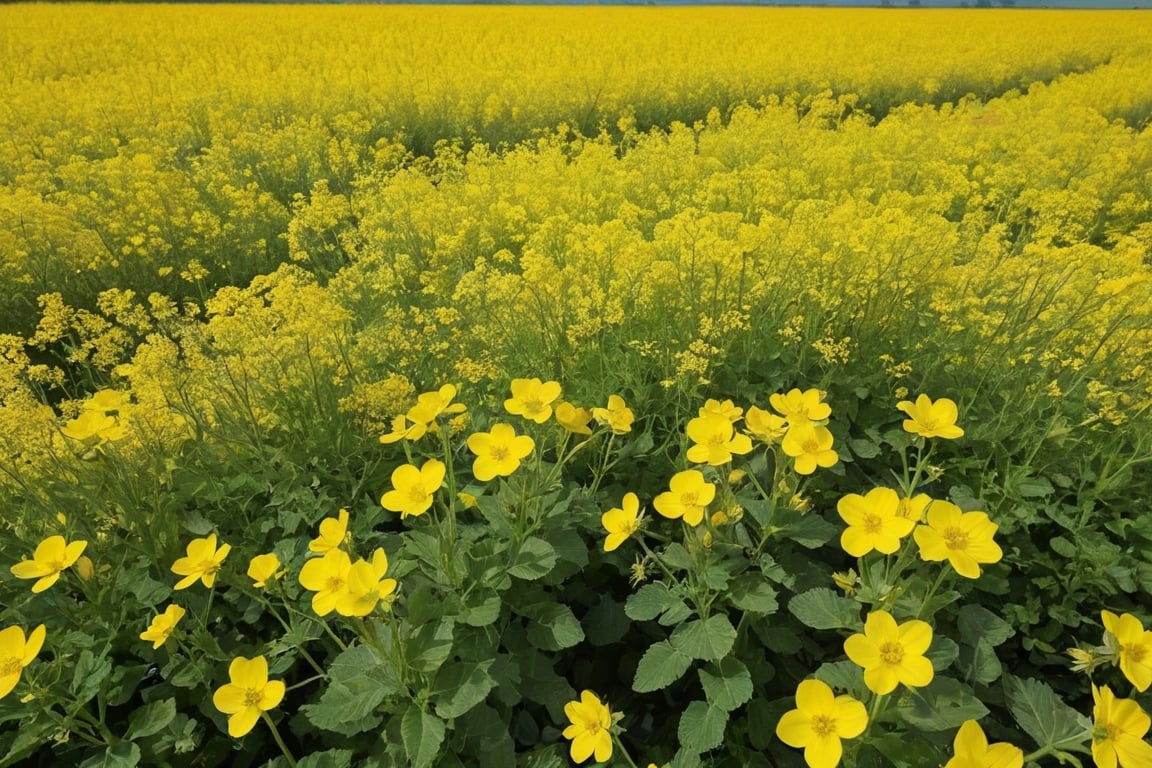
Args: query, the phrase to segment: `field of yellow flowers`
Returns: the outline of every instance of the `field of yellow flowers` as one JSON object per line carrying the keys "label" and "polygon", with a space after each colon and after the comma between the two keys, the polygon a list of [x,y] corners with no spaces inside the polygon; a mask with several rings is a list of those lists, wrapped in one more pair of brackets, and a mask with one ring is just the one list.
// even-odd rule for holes
{"label": "field of yellow flowers", "polygon": [[1140,12],[842,9],[15,5],[0,7],[0,766],[286,766],[799,768],[1152,767],[1152,515],[1152,155],[1152,16]]}

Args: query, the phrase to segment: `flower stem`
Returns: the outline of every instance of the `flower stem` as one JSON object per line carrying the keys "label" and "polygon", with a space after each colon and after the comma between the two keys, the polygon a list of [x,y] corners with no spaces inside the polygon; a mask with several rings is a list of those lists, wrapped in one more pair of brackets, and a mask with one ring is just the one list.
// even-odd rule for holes
{"label": "flower stem", "polygon": [[297,768],[297,762],[283,740],[274,722],[266,712],[261,711],[261,716],[269,727],[274,739],[284,755],[290,767],[291,768]]}
{"label": "flower stem", "polygon": [[622,742],[617,734],[612,734],[612,739],[618,747],[620,752],[624,757],[632,768],[638,768],[636,763],[627,751]]}

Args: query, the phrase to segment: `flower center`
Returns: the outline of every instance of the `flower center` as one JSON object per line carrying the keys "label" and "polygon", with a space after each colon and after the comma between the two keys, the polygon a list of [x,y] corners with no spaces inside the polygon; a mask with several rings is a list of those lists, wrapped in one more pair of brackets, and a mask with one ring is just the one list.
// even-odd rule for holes
{"label": "flower center", "polygon": [[524,401],[525,415],[533,415],[541,413],[544,409],[544,405],[541,399],[535,398],[533,399],[528,399]]}
{"label": "flower center", "polygon": [[49,560],[43,564],[50,569],[54,573],[59,573],[66,567],[63,560]]}
{"label": "flower center", "polygon": [[258,707],[263,697],[263,693],[262,690],[252,689],[245,689],[244,698],[244,703],[246,707]]}
{"label": "flower center", "polygon": [[681,505],[688,507],[698,506],[697,505],[698,492],[693,492],[681,493],[680,500]]}
{"label": "flower center", "polygon": [[902,661],[904,657],[905,651],[904,647],[899,642],[889,642],[881,645],[879,651],[882,662],[887,665],[899,665]]}
{"label": "flower center", "polygon": [[507,446],[503,445],[496,445],[491,447],[490,451],[490,455],[492,459],[498,462],[505,461],[509,456],[509,450]]}
{"label": "flower center", "polygon": [[875,534],[880,532],[883,526],[883,520],[879,515],[868,513],[864,515],[863,525],[864,531],[869,534]]}
{"label": "flower center", "polygon": [[333,575],[328,578],[326,584],[328,592],[339,592],[345,587],[346,581],[341,575]]}
{"label": "flower center", "polygon": [[1128,646],[1120,645],[1120,653],[1129,657],[1133,662],[1140,663],[1147,656],[1148,646],[1143,644],[1137,644]]}
{"label": "flower center", "polygon": [[428,495],[420,485],[410,487],[408,494],[409,500],[414,503],[420,503],[424,502]]}
{"label": "flower center", "polygon": [[836,719],[827,715],[817,715],[811,719],[810,724],[813,731],[818,737],[824,737],[836,734]]}
{"label": "flower center", "polygon": [[16,657],[10,657],[0,661],[0,678],[2,678],[18,674],[22,670],[21,659]]}
{"label": "flower center", "polygon": [[819,453],[821,449],[818,441],[814,438],[810,438],[801,444],[804,453],[811,454]]}
{"label": "flower center", "polygon": [[952,526],[945,529],[942,533],[942,537],[948,549],[957,550],[964,550],[968,548],[969,544],[969,537],[967,532],[960,528]]}

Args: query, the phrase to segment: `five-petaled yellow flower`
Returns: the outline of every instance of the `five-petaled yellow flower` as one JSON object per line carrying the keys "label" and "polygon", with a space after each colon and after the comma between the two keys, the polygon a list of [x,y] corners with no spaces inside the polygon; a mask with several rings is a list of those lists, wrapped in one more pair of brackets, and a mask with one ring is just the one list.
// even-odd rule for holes
{"label": "five-petaled yellow flower", "polygon": [[731,462],[734,454],[742,455],[751,452],[753,446],[750,438],[744,434],[737,434],[731,420],[720,412],[704,411],[701,415],[689,421],[686,428],[687,435],[695,444],[689,448],[686,455],[688,460],[695,463],[705,463],[711,466],[720,466]]}
{"label": "five-petaled yellow flower", "polygon": [[33,661],[40,651],[46,635],[45,625],[41,624],[31,631],[26,638],[22,627],[10,626],[0,631],[0,700],[12,691],[19,682],[23,669]]}
{"label": "five-petaled yellow flower", "polygon": [[955,402],[947,398],[941,398],[933,402],[926,394],[920,394],[915,401],[900,401],[896,407],[910,417],[903,422],[903,427],[907,432],[927,438],[937,437],[947,439],[955,439],[963,436],[964,430],[956,425],[958,410]]}
{"label": "five-petaled yellow flower", "polygon": [[825,394],[820,390],[813,388],[804,391],[794,388],[785,394],[772,394],[769,398],[770,405],[794,427],[807,422],[820,422],[830,418],[831,408],[827,403],[822,402]]}
{"label": "five-petaled yellow flower", "polygon": [[613,747],[611,733],[612,718],[610,710],[593,692],[586,690],[581,692],[580,700],[565,703],[564,711],[571,724],[564,729],[563,736],[571,741],[570,756],[577,763],[581,763],[593,755],[597,762],[604,762],[611,758]]}
{"label": "five-petaled yellow flower", "polygon": [[468,448],[477,456],[473,464],[473,473],[477,480],[485,482],[497,476],[509,476],[519,467],[521,461],[534,451],[535,443],[530,436],[516,434],[512,426],[504,423],[498,423],[493,425],[489,433],[480,432],[470,435],[467,441]]}
{"label": "five-petaled yellow flower", "polygon": [[64,436],[82,443],[99,446],[107,442],[119,440],[126,436],[127,432],[126,427],[120,425],[118,419],[101,411],[91,410],[84,410],[74,419],[68,421],[61,431]]}
{"label": "five-petaled yellow flower", "polygon": [[37,547],[31,560],[23,560],[10,568],[11,573],[18,578],[27,579],[38,579],[32,587],[33,594],[43,592],[57,582],[63,570],[73,565],[80,557],[87,545],[86,541],[80,540],[69,543],[61,535],[53,535],[43,540]]}
{"label": "five-petaled yellow flower", "polygon": [[677,473],[672,477],[669,484],[670,490],[660,494],[653,500],[653,506],[662,516],[673,519],[682,518],[687,525],[696,526],[702,522],[704,513],[707,507],[715,498],[716,486],[706,481],[700,470],[686,470]]}
{"label": "five-petaled yellow flower", "polygon": [[565,429],[573,434],[592,435],[590,424],[593,416],[590,409],[576,406],[566,401],[562,401],[555,406],[555,420]]}
{"label": "five-petaled yellow flower", "polygon": [[394,512],[400,512],[402,517],[422,515],[432,506],[435,492],[439,489],[445,477],[446,467],[444,463],[436,459],[428,459],[421,468],[408,464],[404,464],[396,468],[391,475],[393,490],[386,492],[380,501],[384,508]]}
{"label": "five-petaled yellow flower", "polygon": [[265,588],[268,581],[277,579],[284,572],[280,572],[281,564],[278,557],[275,553],[267,553],[252,557],[246,574],[253,580],[253,587],[260,589]]}
{"label": "five-petaled yellow flower", "polygon": [[338,602],[347,591],[349,574],[352,564],[349,556],[344,550],[335,548],[327,551],[323,557],[310,559],[302,566],[298,578],[299,583],[306,589],[315,593],[311,601],[312,609],[320,616],[325,616],[336,608]]}
{"label": "five-petaled yellow flower", "polygon": [[932,641],[932,630],[929,624],[920,620],[912,620],[899,625],[887,611],[879,610],[870,613],[865,623],[864,633],[854,634],[845,640],[844,649],[850,660],[864,669],[864,681],[868,688],[876,694],[888,694],[901,683],[911,688],[927,686],[934,676],[932,662],[924,656]]}
{"label": "five-petaled yellow flower", "polygon": [[428,424],[424,422],[416,422],[403,415],[393,417],[391,424],[391,431],[379,437],[379,442],[383,444],[392,444],[402,440],[417,441],[427,433]]}
{"label": "five-petaled yellow flower", "polygon": [[418,396],[417,404],[408,411],[407,418],[414,423],[427,426],[441,415],[456,415],[464,412],[468,409],[464,404],[452,402],[457,393],[457,388],[451,384],[445,384],[436,391],[423,393]]}
{"label": "five-petaled yellow flower", "polygon": [[319,525],[319,536],[311,541],[309,545],[309,551],[317,553],[326,553],[330,550],[340,548],[350,539],[348,532],[349,514],[346,509],[340,509],[337,518],[324,518]]}
{"label": "five-petaled yellow flower", "polygon": [[185,589],[200,579],[205,587],[211,588],[224,560],[230,551],[232,545],[224,544],[217,548],[217,537],[214,532],[207,537],[195,539],[186,546],[187,556],[177,559],[171,567],[172,572],[184,577],[173,588],[177,590]]}
{"label": "five-petaled yellow flower", "polygon": [[736,406],[732,400],[719,401],[715,399],[709,398],[699,410],[698,415],[703,417],[707,414],[714,414],[722,416],[734,424],[740,419],[743,413],[743,409]]}
{"label": "five-petaled yellow flower", "polygon": [[153,649],[159,649],[169,639],[176,625],[186,613],[184,608],[175,604],[170,604],[163,613],[158,615],[153,618],[147,630],[140,634],[139,639],[153,643]]}
{"label": "five-petaled yellow flower", "polygon": [[893,554],[899,549],[902,539],[912,532],[915,522],[900,515],[900,498],[896,491],[886,488],[875,488],[864,496],[849,494],[839,500],[837,507],[839,515],[848,525],[841,535],[841,546],[849,554],[855,557],[861,557],[874,550],[884,554]]}
{"label": "five-petaled yellow flower", "polygon": [[1022,768],[1024,755],[1021,749],[1008,743],[997,743],[989,745],[987,738],[976,720],[967,720],[961,726],[954,740],[954,755],[943,768]]}
{"label": "five-petaled yellow flower", "polygon": [[639,529],[640,523],[639,501],[636,494],[629,492],[624,495],[621,508],[613,508],[603,514],[601,519],[602,525],[608,533],[604,543],[604,551],[609,552],[614,551],[628,538]]}
{"label": "five-petaled yellow flower", "polygon": [[603,408],[597,407],[592,409],[593,416],[602,424],[607,424],[614,434],[625,434],[631,431],[634,420],[634,415],[632,411],[626,404],[622,397],[614,394],[609,396],[607,407]]}
{"label": "five-petaled yellow flower", "polygon": [[900,516],[907,518],[915,523],[923,522],[926,511],[933,500],[928,494],[921,493],[910,498],[906,497],[901,497],[899,501],[899,512]]}
{"label": "five-petaled yellow flower", "polygon": [[555,381],[541,382],[540,378],[516,378],[511,381],[510,386],[512,397],[504,401],[504,406],[508,413],[521,416],[539,424],[545,423],[552,415],[553,410],[552,405],[561,395],[561,385]]}
{"label": "five-petaled yellow flower", "polygon": [[777,442],[788,432],[788,422],[783,416],[779,416],[756,406],[752,406],[748,409],[745,419],[745,427],[749,435],[768,444],[773,444]]}
{"label": "five-petaled yellow flower", "polygon": [[351,565],[346,574],[346,584],[344,590],[338,594],[335,605],[336,610],[341,616],[362,617],[371,613],[380,601],[389,598],[396,589],[397,583],[395,579],[384,578],[388,565],[386,554],[382,548],[376,548],[371,561],[359,560]]}
{"label": "five-petaled yellow flower", "polygon": [[804,758],[809,768],[833,768],[839,763],[843,751],[841,739],[858,737],[866,728],[868,719],[865,707],[861,702],[847,695],[835,696],[831,688],[820,680],[810,679],[800,682],[796,694],[796,709],[786,712],[776,725],[776,735],[789,746],[804,749]]}
{"label": "five-petaled yellow flower", "polygon": [[1094,723],[1091,748],[1093,757],[1098,768],[1146,768],[1152,765],[1152,747],[1144,739],[1152,721],[1133,699],[1116,699],[1109,687],[1096,688],[1093,684],[1092,691],[1095,704],[1093,713]]}
{"label": "five-petaled yellow flower", "polygon": [[801,422],[789,428],[782,441],[781,448],[786,455],[794,459],[794,468],[797,473],[803,475],[813,474],[818,466],[826,468],[833,466],[838,460],[838,454],[832,447],[834,440],[833,435],[826,427],[808,422]]}
{"label": "five-petaled yellow flower", "polygon": [[213,703],[220,712],[228,715],[228,732],[231,737],[240,738],[249,732],[263,713],[274,708],[282,701],[286,689],[283,681],[268,679],[268,666],[266,658],[261,655],[252,659],[237,657],[231,663],[229,669],[230,683],[222,686],[213,693]]}
{"label": "five-petaled yellow flower", "polygon": [[927,561],[939,561],[948,560],[957,573],[967,578],[979,578],[981,571],[980,565],[999,562],[1003,555],[1002,551],[992,538],[999,527],[990,521],[985,512],[973,512],[963,513],[956,505],[946,501],[935,500],[926,512],[926,524],[917,526],[912,535],[919,547],[921,558]]}
{"label": "five-petaled yellow flower", "polygon": [[1152,685],[1152,631],[1146,631],[1138,618],[1130,613],[1119,616],[1106,610],[1101,613],[1105,629],[1115,640],[1110,646],[1115,648],[1117,661],[1124,676],[1142,693]]}

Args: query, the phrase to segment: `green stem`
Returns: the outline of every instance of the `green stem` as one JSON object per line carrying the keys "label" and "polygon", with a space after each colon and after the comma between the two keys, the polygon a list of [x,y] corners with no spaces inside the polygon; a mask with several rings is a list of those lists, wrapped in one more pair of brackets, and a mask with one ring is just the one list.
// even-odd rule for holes
{"label": "green stem", "polygon": [[266,712],[261,711],[261,716],[270,728],[274,739],[284,755],[290,767],[291,768],[297,768],[297,762],[283,740],[274,722]]}
{"label": "green stem", "polygon": [[619,749],[619,751],[624,757],[632,768],[639,768],[624,746],[623,742],[619,738],[617,734],[612,734],[612,739]]}
{"label": "green stem", "polygon": [[942,583],[947,573],[947,568],[941,567],[940,573],[926,594],[919,610],[916,616],[917,619],[921,618],[930,599]]}

